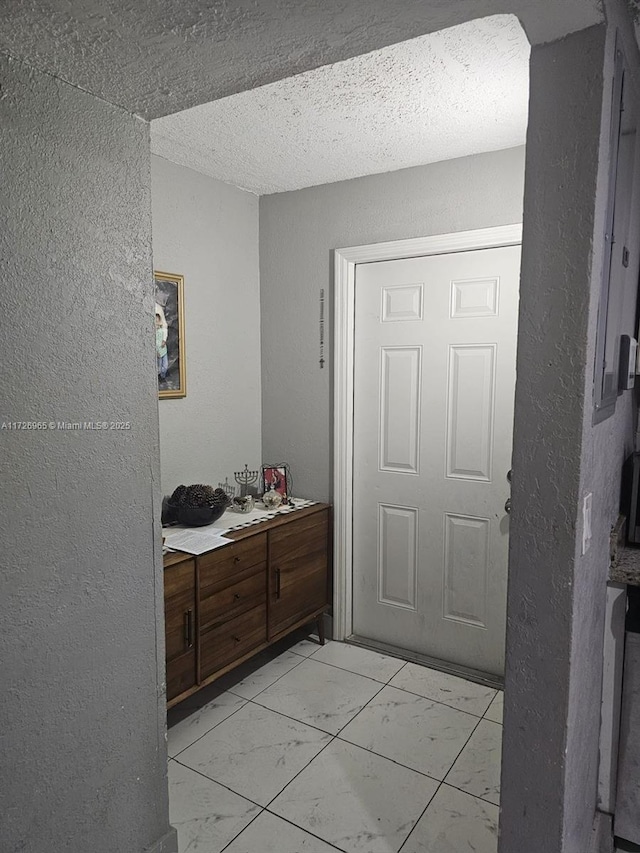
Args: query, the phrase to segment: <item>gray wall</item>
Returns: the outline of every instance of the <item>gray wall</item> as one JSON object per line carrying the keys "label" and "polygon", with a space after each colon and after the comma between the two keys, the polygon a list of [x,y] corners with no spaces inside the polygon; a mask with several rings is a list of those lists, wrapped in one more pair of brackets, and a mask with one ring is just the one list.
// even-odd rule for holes
{"label": "gray wall", "polygon": [[[332,499],[332,396],[331,323],[333,250],[342,247],[521,222],[524,172],[524,148],[516,148],[286,193],[264,196],[260,200],[260,253],[263,375],[263,457],[268,461],[287,461],[291,465],[296,494],[324,500]],[[325,288],[327,314],[324,370],[319,370],[319,289]]]}
{"label": "gray wall", "polygon": [[[505,724],[503,750],[501,852],[537,853],[541,850],[581,853],[593,849],[597,776],[605,602],[610,530],[619,512],[620,469],[632,440],[632,395],[619,398],[615,417],[594,428],[592,391],[596,325],[603,253],[607,183],[610,96],[614,31],[601,26],[534,49],[531,58],[531,93],[527,161],[514,444],[514,471],[508,614]],[[593,537],[586,555],[581,554],[583,496],[593,492]],[[631,280],[623,332],[634,333],[636,282]]]}
{"label": "gray wall", "polygon": [[0,207],[0,273],[3,297],[0,389],[1,421],[70,422],[99,421],[131,423],[127,431],[0,430],[0,517],[2,521],[0,620],[2,780],[0,784],[0,847],[3,851],[138,852],[152,848],[168,828],[163,680],[163,639],[155,614],[161,611],[162,581],[156,550],[159,530],[152,525],[152,503],[159,493],[158,436],[152,313],[148,129],[144,122],[70,86],[2,57],[0,113],[3,203]]}
{"label": "gray wall", "polygon": [[258,243],[258,197],[158,157],[152,157],[153,268],[185,275],[185,304],[187,397],[159,401],[162,492],[169,495],[177,485],[204,482],[215,486],[227,476],[232,483],[234,470],[261,465],[260,341]]}

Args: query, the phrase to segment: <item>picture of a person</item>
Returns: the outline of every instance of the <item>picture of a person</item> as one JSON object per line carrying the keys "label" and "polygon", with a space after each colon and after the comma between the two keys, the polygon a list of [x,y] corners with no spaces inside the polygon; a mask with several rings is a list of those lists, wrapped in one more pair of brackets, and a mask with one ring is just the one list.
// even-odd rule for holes
{"label": "picture of a person", "polygon": [[157,366],[158,374],[160,381],[164,381],[166,378],[168,367],[167,334],[167,326],[163,322],[161,314],[157,312],[155,314],[156,336],[156,346]]}
{"label": "picture of a person", "polygon": [[264,469],[264,477],[265,491],[269,491],[272,490],[281,494],[284,499],[287,495],[287,489],[286,474],[285,469],[274,467]]}

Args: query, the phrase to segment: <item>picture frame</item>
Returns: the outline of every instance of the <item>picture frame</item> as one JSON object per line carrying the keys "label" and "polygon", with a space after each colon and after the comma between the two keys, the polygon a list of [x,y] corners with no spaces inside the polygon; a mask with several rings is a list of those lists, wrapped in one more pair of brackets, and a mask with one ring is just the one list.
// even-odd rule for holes
{"label": "picture frame", "polygon": [[184,318],[184,275],[158,271],[154,271],[155,305],[155,331],[156,359],[158,375],[158,393],[159,399],[181,398],[186,396],[185,323]]}
{"label": "picture frame", "polygon": [[270,465],[262,465],[262,477],[263,493],[272,489],[281,495],[284,503],[288,502],[290,490],[290,478],[288,466],[284,463]]}

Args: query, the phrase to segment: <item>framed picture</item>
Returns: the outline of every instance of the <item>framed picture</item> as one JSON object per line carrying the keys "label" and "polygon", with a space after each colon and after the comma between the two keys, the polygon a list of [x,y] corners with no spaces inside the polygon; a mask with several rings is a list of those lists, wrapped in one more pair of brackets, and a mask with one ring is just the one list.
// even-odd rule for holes
{"label": "framed picture", "polygon": [[282,495],[283,501],[287,500],[289,492],[288,473],[288,466],[283,463],[278,465],[262,466],[263,491],[266,492],[273,490]]}
{"label": "framed picture", "polygon": [[184,279],[183,275],[154,271],[155,295],[155,345],[158,379],[159,399],[186,397],[186,370],[184,340],[185,331],[184,324]]}

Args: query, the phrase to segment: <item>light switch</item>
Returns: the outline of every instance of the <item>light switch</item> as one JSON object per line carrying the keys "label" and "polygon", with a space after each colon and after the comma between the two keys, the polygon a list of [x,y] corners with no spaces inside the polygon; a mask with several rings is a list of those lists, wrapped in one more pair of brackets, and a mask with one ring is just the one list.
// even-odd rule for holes
{"label": "light switch", "polygon": [[582,545],[582,555],[585,555],[589,548],[592,535],[591,525],[592,519],[592,493],[588,493],[584,498],[583,503],[583,522]]}

